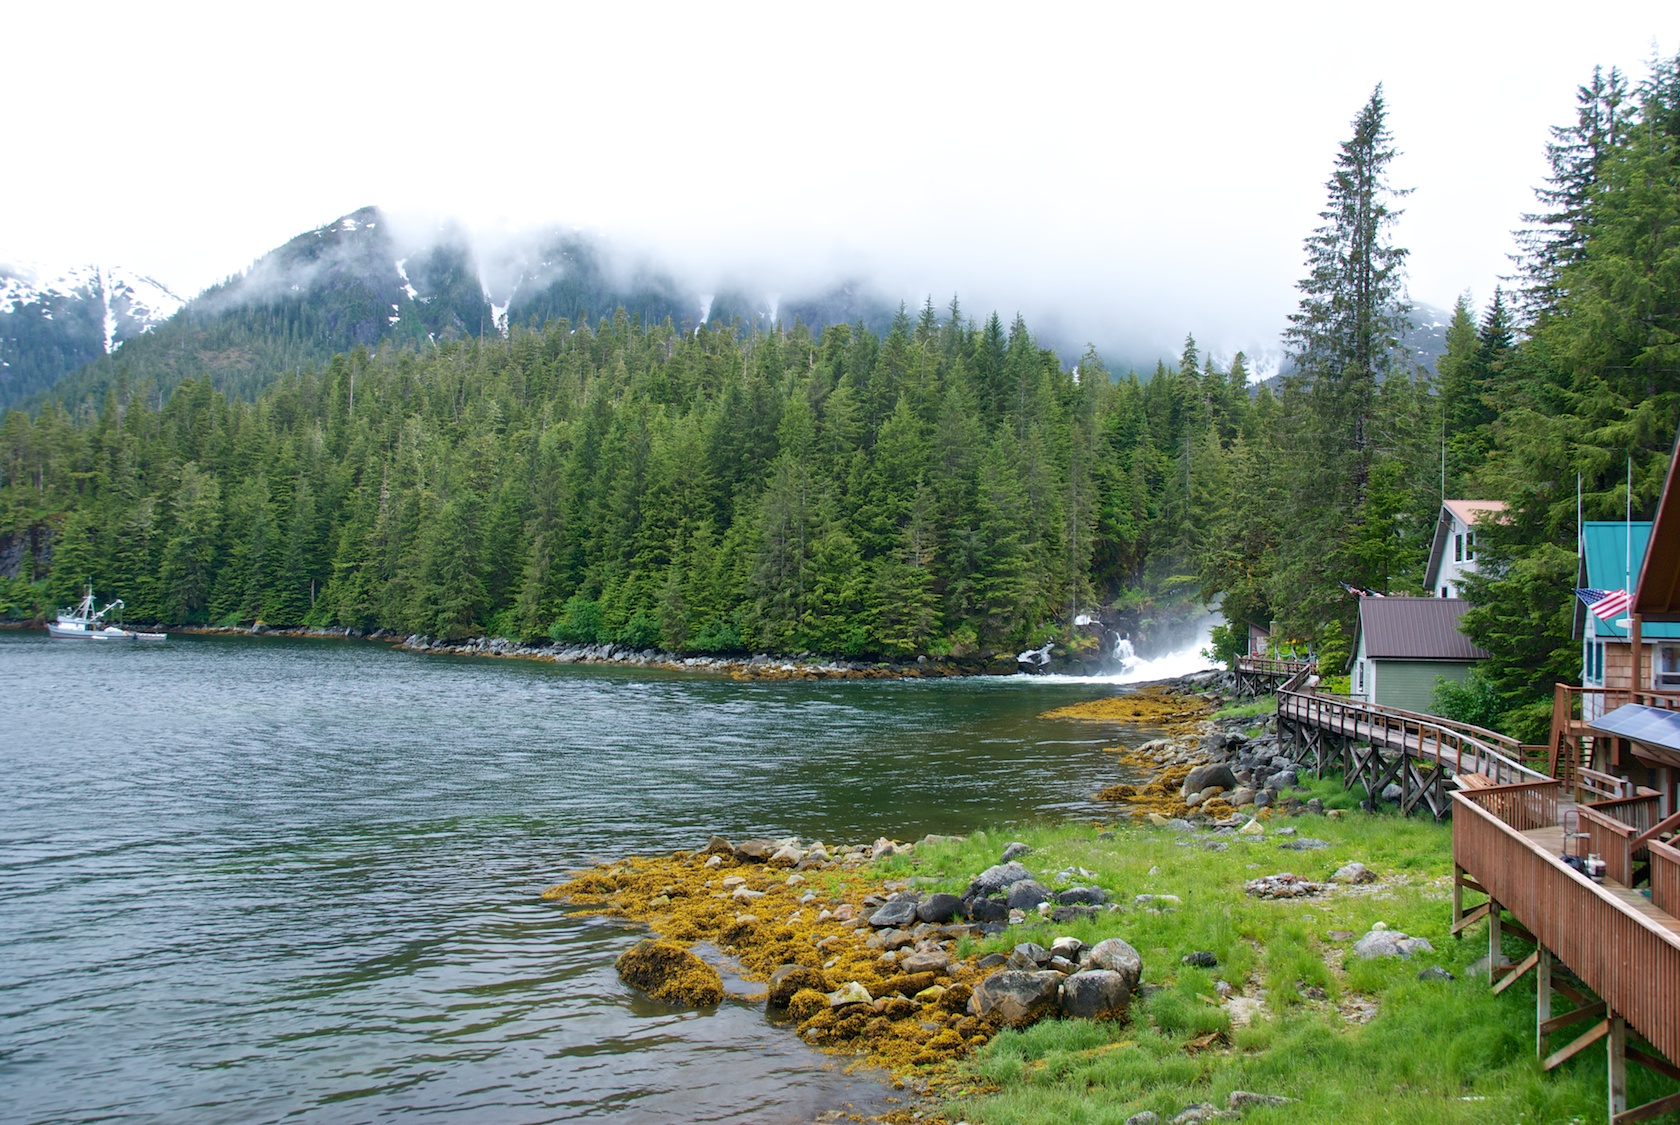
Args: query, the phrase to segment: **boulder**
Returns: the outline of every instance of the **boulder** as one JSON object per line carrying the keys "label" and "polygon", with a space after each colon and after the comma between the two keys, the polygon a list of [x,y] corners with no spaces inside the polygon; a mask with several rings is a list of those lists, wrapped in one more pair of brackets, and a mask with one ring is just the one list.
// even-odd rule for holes
{"label": "boulder", "polygon": [[[1263,825],[1256,819],[1251,819],[1238,830],[1238,834],[1246,836],[1260,836],[1264,835],[1265,830]],[[1255,803],[1259,805],[1259,800],[1260,794],[1257,794]]]}
{"label": "boulder", "polygon": [[1382,800],[1394,802],[1401,800],[1403,792],[1400,786],[1394,783],[1389,783],[1381,792],[1380,796]]}
{"label": "boulder", "polygon": [[968,1012],[973,1016],[989,1019],[1010,1027],[1025,1027],[1053,1013],[1057,1009],[1063,977],[1056,972],[1006,970],[991,974],[976,986],[968,1002]]}
{"label": "boulder", "polygon": [[712,835],[700,854],[709,855],[719,854],[724,855],[734,855],[734,849],[728,840],[718,835]]}
{"label": "boulder", "polygon": [[1253,1108],[1275,1107],[1293,1103],[1297,1100],[1279,1095],[1268,1095],[1239,1090],[1235,1090],[1228,1095],[1227,1102],[1229,1109],[1240,1112]]}
{"label": "boulder", "polygon": [[1274,803],[1275,797],[1275,791],[1268,789],[1260,789],[1255,794],[1253,801],[1253,805],[1256,809],[1268,807]]}
{"label": "boulder", "polygon": [[1023,842],[1016,841],[1008,844],[1002,854],[1001,862],[1006,864],[1027,855],[1031,854],[1033,849]]}
{"label": "boulder", "polygon": [[1067,890],[1061,891],[1056,896],[1057,903],[1061,905],[1098,905],[1106,903],[1109,899],[1108,894],[1100,887],[1074,887]]}
{"label": "boulder", "polygon": [[778,846],[774,841],[766,840],[748,840],[734,846],[734,856],[739,861],[761,863],[766,862],[773,853],[777,850]]}
{"label": "boulder", "polygon": [[1286,840],[1277,846],[1282,849],[1302,851],[1327,849],[1330,845],[1328,841],[1309,837],[1300,837],[1293,839]]}
{"label": "boulder", "polygon": [[839,1008],[854,1004],[862,1004],[869,1005],[873,1004],[873,999],[867,989],[855,980],[847,983],[828,995],[830,1008]]}
{"label": "boulder", "polygon": [[900,994],[907,997],[911,997],[932,986],[936,978],[936,974],[930,971],[906,972],[887,978],[880,987],[881,995]]}
{"label": "boulder", "polygon": [[1365,864],[1358,862],[1352,862],[1337,869],[1331,878],[1336,882],[1354,884],[1366,884],[1376,881],[1376,875]]}
{"label": "boulder", "polygon": [[1160,1125],[1161,1118],[1153,1111],[1146,1110],[1128,1117],[1124,1125]]}
{"label": "boulder", "polygon": [[1056,906],[1050,913],[1049,917],[1052,922],[1060,924],[1080,920],[1087,920],[1094,919],[1098,913],[1096,906],[1078,905]]}
{"label": "boulder", "polygon": [[786,1007],[796,992],[803,990],[812,990],[825,993],[829,991],[828,981],[820,970],[794,964],[787,964],[777,968],[771,975],[767,1000],[771,1006]]}
{"label": "boulder", "polygon": [[1194,767],[1181,785],[1181,798],[1217,786],[1224,790],[1232,790],[1237,788],[1237,779],[1229,766],[1221,763],[1213,763]]}
{"label": "boulder", "polygon": [[951,922],[962,911],[962,901],[957,895],[946,893],[937,893],[932,895],[916,907],[916,918],[922,922],[934,924],[945,924]]}
{"label": "boulder", "polygon": [[1253,803],[1257,792],[1253,787],[1241,786],[1236,789],[1226,798],[1227,802],[1234,807],[1242,807]]}
{"label": "boulder", "polygon": [[994,952],[978,959],[974,966],[979,970],[985,970],[999,967],[1007,964],[1010,956]]}
{"label": "boulder", "polygon": [[1433,946],[1425,939],[1412,937],[1400,931],[1374,928],[1354,944],[1352,952],[1361,959],[1375,959],[1385,957],[1397,957],[1408,960],[1415,952],[1433,952]]}
{"label": "boulder", "polygon": [[1003,891],[1015,883],[1033,878],[1033,873],[1018,862],[1012,861],[988,868],[974,879],[963,896],[965,901],[978,897],[992,894]]}
{"label": "boulder", "polygon": [[890,857],[898,853],[898,849],[894,842],[883,837],[878,839],[871,848],[871,858],[875,860]]}
{"label": "boulder", "polygon": [[1439,966],[1429,966],[1419,972],[1418,979],[1424,981],[1450,981],[1455,979],[1451,972]]}
{"label": "boulder", "polygon": [[770,866],[777,867],[791,868],[799,864],[804,857],[804,853],[799,849],[791,845],[786,845],[779,848],[769,856],[767,861]]}
{"label": "boulder", "polygon": [[1018,969],[1033,969],[1048,964],[1054,954],[1037,943],[1025,942],[1016,945],[1008,960],[1010,967]]}
{"label": "boulder", "polygon": [[1002,922],[1008,918],[1009,908],[1007,903],[1001,900],[990,898],[977,898],[968,902],[966,906],[967,913],[977,923]]}
{"label": "boulder", "polygon": [[1268,783],[1269,787],[1278,790],[1298,787],[1298,775],[1294,769],[1284,769],[1270,776]]}
{"label": "boulder", "polygon": [[1055,938],[1050,948],[1052,956],[1065,957],[1076,963],[1089,948],[1086,943],[1075,937],[1063,936]]}
{"label": "boulder", "polygon": [[1008,890],[1007,905],[1010,909],[1029,911],[1036,910],[1039,903],[1049,901],[1052,897],[1052,892],[1034,879],[1026,879],[1012,884]]}
{"label": "boulder", "polygon": [[942,973],[948,970],[951,962],[950,955],[940,950],[934,949],[911,953],[900,960],[900,968],[905,973],[921,973],[925,972]]}
{"label": "boulder", "polygon": [[1103,969],[1118,973],[1127,980],[1128,991],[1135,990],[1141,977],[1142,965],[1141,957],[1135,948],[1121,938],[1110,938],[1099,942],[1088,951],[1085,961],[1088,969]]}
{"label": "boulder", "polygon": [[715,1005],[722,1000],[724,990],[719,972],[689,950],[674,942],[643,940],[619,957],[614,965],[623,980],[658,1001],[699,1007]]}
{"label": "boulder", "polygon": [[1216,954],[1210,951],[1194,951],[1185,955],[1181,959],[1182,964],[1193,967],[1210,968],[1217,966],[1218,962]]}
{"label": "boulder", "polygon": [[886,903],[868,917],[869,924],[877,928],[898,928],[910,925],[915,921],[919,904],[913,898],[903,897]]}
{"label": "boulder", "polygon": [[1122,973],[1101,969],[1093,969],[1074,973],[1063,980],[1060,1002],[1062,1013],[1071,1018],[1099,1020],[1123,1020],[1127,1017],[1132,990]]}

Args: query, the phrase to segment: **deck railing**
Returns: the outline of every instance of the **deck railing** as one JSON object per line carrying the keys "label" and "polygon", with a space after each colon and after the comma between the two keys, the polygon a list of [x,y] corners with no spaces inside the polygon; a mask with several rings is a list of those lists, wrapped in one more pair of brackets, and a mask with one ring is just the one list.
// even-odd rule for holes
{"label": "deck railing", "polygon": [[1654,905],[1672,915],[1680,916],[1680,850],[1669,844],[1653,840],[1648,844],[1651,862],[1651,876],[1650,880],[1651,900]]}
{"label": "deck railing", "polygon": [[1517,831],[1529,831],[1558,824],[1558,807],[1562,786],[1555,779],[1481,788],[1464,791],[1461,795]]}
{"label": "deck railing", "polygon": [[1237,658],[1237,668],[1244,672],[1263,675],[1288,677],[1293,676],[1296,672],[1313,664],[1312,660],[1300,660],[1250,655],[1242,655]]}
{"label": "deck railing", "polygon": [[1578,812],[1581,830],[1586,836],[1588,851],[1599,855],[1606,865],[1605,877],[1625,885],[1630,885],[1633,864],[1631,843],[1639,831],[1608,814],[1598,811],[1598,806],[1578,806]]}
{"label": "deck railing", "polygon": [[1585,796],[1612,797],[1627,795],[1627,790],[1619,778],[1585,768],[1582,756],[1581,739],[1595,737],[1587,728],[1585,716],[1587,700],[1596,702],[1595,713],[1601,715],[1630,702],[1668,710],[1680,710],[1680,691],[1614,689],[1555,684],[1552,719],[1549,743],[1549,772],[1569,784],[1571,790]]}
{"label": "deck railing", "polygon": [[[1643,914],[1615,888],[1587,880],[1481,804],[1488,790],[1454,792],[1453,841],[1454,861],[1597,994],[1668,1059],[1680,1058],[1680,931],[1669,917]],[[1664,896],[1680,896],[1680,853],[1658,842],[1651,847],[1663,869]],[[1672,908],[1656,902],[1655,889],[1652,903],[1672,916]]]}

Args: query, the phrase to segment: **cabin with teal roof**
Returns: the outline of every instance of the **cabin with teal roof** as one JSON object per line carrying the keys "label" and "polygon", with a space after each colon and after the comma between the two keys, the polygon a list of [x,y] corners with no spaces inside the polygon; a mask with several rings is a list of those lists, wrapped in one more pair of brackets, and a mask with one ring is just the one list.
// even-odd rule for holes
{"label": "cabin with teal roof", "polygon": [[[1609,622],[1596,617],[1582,602],[1577,602],[1582,642],[1582,686],[1618,690],[1680,690],[1680,622],[1644,622],[1641,635],[1640,685],[1631,684],[1632,655],[1628,617],[1624,614]],[[1613,591],[1625,588],[1639,578],[1651,532],[1651,522],[1591,521],[1582,524],[1579,586]],[[1583,706],[1587,711],[1603,708],[1603,696],[1584,695]],[[1600,717],[1596,714],[1582,714],[1587,721]]]}

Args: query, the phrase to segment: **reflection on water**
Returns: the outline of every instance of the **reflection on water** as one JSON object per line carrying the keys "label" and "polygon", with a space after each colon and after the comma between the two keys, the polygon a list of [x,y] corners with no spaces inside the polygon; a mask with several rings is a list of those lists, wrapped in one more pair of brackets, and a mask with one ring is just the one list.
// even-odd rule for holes
{"label": "reflection on water", "polygon": [[565,870],[625,853],[696,846],[712,832],[850,841],[964,831],[1030,816],[1104,815],[1086,796],[1114,779],[1097,730],[1035,719],[1042,710],[1093,695],[1090,686],[1033,680],[765,684],[614,669],[414,656],[354,642],[172,637],[165,645],[93,647],[0,633],[0,679],[6,704],[0,786],[0,1117],[7,1120],[338,1121],[439,1113],[491,1121],[803,1121],[846,1102],[879,1109],[887,1092],[767,1023],[759,1003],[730,999],[711,1014],[674,1010],[639,999],[617,980],[611,963],[639,934],[537,900]]}

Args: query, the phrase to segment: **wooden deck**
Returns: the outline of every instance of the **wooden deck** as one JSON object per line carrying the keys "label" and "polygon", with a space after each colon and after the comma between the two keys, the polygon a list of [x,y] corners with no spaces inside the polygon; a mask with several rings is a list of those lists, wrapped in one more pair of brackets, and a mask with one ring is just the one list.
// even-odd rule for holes
{"label": "wooden deck", "polygon": [[1498,785],[1547,780],[1546,776],[1523,763],[1520,744],[1495,732],[1427,715],[1287,685],[1278,691],[1278,729],[1281,747],[1291,759],[1321,775],[1327,769],[1342,769],[1345,785],[1363,784],[1374,804],[1391,783],[1400,787],[1399,806],[1408,813],[1425,809],[1440,821],[1452,813],[1450,796],[1455,780],[1461,785]]}
{"label": "wooden deck", "polygon": [[[1641,1120],[1680,1109],[1680,1093],[1630,1110],[1626,1103],[1625,1063],[1630,1060],[1680,1080],[1680,999],[1680,852],[1656,838],[1675,825],[1662,821],[1643,831],[1616,816],[1624,802],[1579,807],[1565,797],[1562,782],[1550,780],[1466,790],[1453,794],[1454,934],[1485,918],[1488,923],[1490,954],[1497,965],[1505,935],[1514,934],[1533,943],[1534,952],[1509,969],[1492,973],[1494,991],[1501,992],[1532,969],[1537,973],[1536,1046],[1545,1069],[1555,1069],[1601,1038],[1608,1042],[1607,1109],[1611,1123]],[[1625,867],[1631,877],[1640,854],[1648,856],[1649,897],[1622,879],[1590,880],[1560,858],[1592,837],[1575,826],[1596,819],[1621,825],[1628,831],[1599,838],[1626,842]],[[1586,1022],[1590,1025],[1567,1044],[1547,1053],[1549,1035]],[[1566,967],[1593,995],[1588,995],[1553,977],[1558,967]],[[1487,901],[1466,913],[1464,891],[1487,894]],[[1554,999],[1566,1000],[1572,1007],[1554,1016]],[[1629,1043],[1629,1030],[1645,1041]]]}
{"label": "wooden deck", "polygon": [[1237,698],[1253,698],[1270,694],[1283,685],[1313,670],[1316,665],[1311,659],[1306,661],[1245,655],[1237,659],[1234,669]]}

